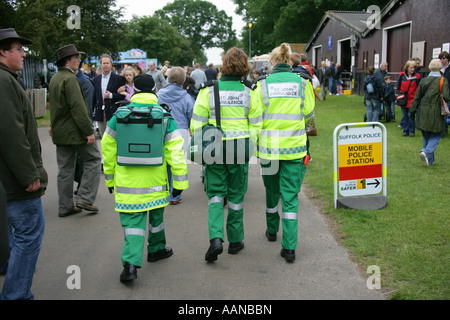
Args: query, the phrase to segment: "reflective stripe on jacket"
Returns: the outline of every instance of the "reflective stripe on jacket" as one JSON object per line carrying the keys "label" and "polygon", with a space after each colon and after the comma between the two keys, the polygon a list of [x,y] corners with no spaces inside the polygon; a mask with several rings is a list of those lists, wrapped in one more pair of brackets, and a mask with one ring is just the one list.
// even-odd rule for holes
{"label": "reflective stripe on jacket", "polygon": [[303,158],[307,153],[305,124],[313,117],[314,113],[315,100],[313,87],[309,81],[298,74],[291,72],[289,64],[278,64],[274,68],[271,74],[259,81],[257,91],[259,91],[261,99],[264,105],[263,124],[259,137],[258,144],[258,158],[274,160],[290,160]]}
{"label": "reflective stripe on jacket", "polygon": [[[262,107],[260,99],[255,96],[257,90],[251,90],[243,84],[241,82],[239,77],[226,76],[224,75],[219,82],[221,126],[224,132],[223,140],[250,138],[255,142],[260,128],[262,124]],[[195,103],[193,114],[191,121],[191,129],[194,134],[196,130],[201,130],[207,123],[216,125],[214,85],[201,89]]]}
{"label": "reflective stripe on jacket", "polygon": [[[183,151],[183,139],[177,128],[176,124],[173,118],[167,116],[167,126],[164,138],[164,156],[165,160],[163,166],[123,166],[117,165],[116,117],[115,114],[108,123],[108,126],[102,139],[101,146],[104,161],[103,165],[106,184],[107,187],[115,187],[115,210],[121,212],[141,212],[154,209],[168,205],[169,190],[166,164],[170,164],[173,175],[173,187],[180,190],[187,189],[189,185],[187,175],[188,173]],[[145,106],[158,103],[156,95],[147,93],[140,93],[132,96],[131,99],[133,107]]]}

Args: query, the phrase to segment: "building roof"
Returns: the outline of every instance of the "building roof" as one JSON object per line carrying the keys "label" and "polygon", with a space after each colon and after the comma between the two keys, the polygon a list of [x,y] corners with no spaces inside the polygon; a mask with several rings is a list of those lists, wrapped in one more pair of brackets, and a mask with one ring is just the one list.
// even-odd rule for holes
{"label": "building roof", "polygon": [[[326,12],[312,36],[306,45],[305,50],[308,51],[315,41],[329,20],[331,20],[341,24],[345,28],[347,28],[354,32],[357,37],[364,38],[373,30],[373,26],[376,25],[375,16],[373,11],[364,10],[362,11],[330,11],[332,10]],[[378,17],[380,23],[391,10],[395,8],[397,4],[407,0],[391,0],[381,11]],[[371,10],[371,7],[367,8]]]}

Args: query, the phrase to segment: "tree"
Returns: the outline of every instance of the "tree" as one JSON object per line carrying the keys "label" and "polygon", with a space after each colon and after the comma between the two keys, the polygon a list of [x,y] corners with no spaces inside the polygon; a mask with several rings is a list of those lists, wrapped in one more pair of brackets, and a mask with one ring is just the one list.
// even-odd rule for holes
{"label": "tree", "polygon": [[[381,9],[391,0],[232,0],[237,6],[236,13],[244,16],[244,20],[252,23],[252,53],[257,54],[261,54],[269,52],[282,42],[295,43],[307,43],[326,11],[331,10],[343,10],[362,11],[366,9],[371,5],[378,5]],[[248,48],[249,33],[249,29],[244,29],[242,35],[242,47]]]}
{"label": "tree", "polygon": [[[63,45],[75,44],[78,50],[86,52],[88,56],[99,56],[105,52],[117,56],[120,43],[124,40],[125,23],[118,20],[123,16],[121,8],[114,10],[115,0],[99,0],[95,1],[81,0],[43,0],[37,1],[29,0],[10,1],[10,5],[14,10],[15,24],[8,27],[14,27],[19,34],[33,41],[33,45],[29,45],[31,56],[56,61],[56,50]],[[79,7],[80,29],[69,29],[67,8],[74,4]]]}
{"label": "tree", "polygon": [[167,5],[155,13],[162,19],[169,21],[172,25],[176,27],[181,34],[191,41],[194,50],[199,53],[206,49],[216,47],[222,48],[225,52],[229,48],[237,44],[237,40],[235,32],[232,28],[232,18],[227,15],[224,10],[219,11],[215,5],[207,1],[199,0],[175,0],[174,2]]}
{"label": "tree", "polygon": [[183,36],[167,21],[155,16],[150,16],[138,17],[134,16],[128,25],[127,41],[123,45],[123,49],[127,50],[131,48],[139,48],[147,52],[148,58],[156,58],[160,61],[169,60],[172,65],[190,65],[195,55],[191,47],[190,41]]}

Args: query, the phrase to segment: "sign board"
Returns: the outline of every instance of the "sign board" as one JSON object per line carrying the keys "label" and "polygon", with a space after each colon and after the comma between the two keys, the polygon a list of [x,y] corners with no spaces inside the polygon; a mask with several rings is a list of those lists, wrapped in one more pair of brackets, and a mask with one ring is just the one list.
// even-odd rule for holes
{"label": "sign board", "polygon": [[386,129],[380,122],[370,122],[364,123],[342,124],[335,129],[334,138],[334,173],[335,195],[335,205],[337,208],[340,197],[360,197],[359,202],[368,199],[366,196],[379,195],[386,195]]}

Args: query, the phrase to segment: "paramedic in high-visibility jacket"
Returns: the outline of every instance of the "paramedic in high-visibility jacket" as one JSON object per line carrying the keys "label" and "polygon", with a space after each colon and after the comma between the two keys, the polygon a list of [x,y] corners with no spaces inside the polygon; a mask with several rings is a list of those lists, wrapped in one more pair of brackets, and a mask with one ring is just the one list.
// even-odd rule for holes
{"label": "paramedic in high-visibility jacket", "polygon": [[[243,222],[244,206],[244,197],[247,190],[248,178],[248,162],[253,152],[251,145],[256,146],[257,135],[262,124],[262,108],[261,99],[255,96],[256,90],[252,90],[250,82],[242,83],[241,79],[249,74],[251,69],[248,62],[248,58],[243,50],[233,47],[223,56],[222,75],[218,83],[220,102],[220,117],[221,127],[223,131],[221,156],[213,162],[205,164],[205,186],[208,199],[208,219],[210,246],[205,255],[205,260],[209,262],[217,260],[218,256],[223,250],[222,243],[225,239],[224,228],[224,202],[226,196],[228,203],[228,213],[226,221],[227,238],[229,242],[228,254],[236,254],[244,248],[244,226]],[[216,118],[214,85],[212,81],[209,85],[204,84],[197,97],[191,121],[191,129],[193,133],[203,128],[207,124],[217,125]]]}
{"label": "paramedic in high-visibility jacket", "polygon": [[[298,236],[298,196],[306,170],[308,160],[306,143],[307,139],[305,124],[314,116],[315,98],[313,88],[307,76],[293,73],[289,64],[289,46],[284,43],[271,52],[270,59],[273,68],[271,73],[257,82],[261,98],[264,105],[263,124],[258,141],[258,156],[261,164],[263,181],[266,189],[266,221],[267,225],[266,236],[270,242],[276,241],[280,223],[280,214],[282,225],[281,256],[291,263],[295,258],[295,252]],[[281,192],[281,208],[278,206]]]}
{"label": "paramedic in high-visibility jacket", "polygon": [[[118,164],[118,150],[117,143],[121,131],[118,130],[117,112],[109,122],[101,143],[106,184],[111,193],[114,189],[115,199],[115,210],[119,212],[121,223],[124,230],[124,244],[122,252],[122,263],[124,268],[120,276],[120,282],[130,281],[137,278],[137,269],[142,266],[143,252],[144,248],[147,211],[149,211],[148,253],[147,262],[153,262],[169,257],[173,254],[173,250],[166,246],[166,240],[163,219],[164,207],[168,205],[169,193],[167,171],[167,163],[172,167],[174,193],[179,193],[183,190],[188,188],[187,167],[183,151],[183,138],[177,128],[175,121],[168,113],[164,115],[165,132],[160,134],[163,141],[163,164],[158,166],[148,166],[136,164],[132,166]],[[135,78],[134,85],[135,93],[131,98],[131,104],[127,107],[133,107],[135,111],[151,105],[158,105],[157,97],[154,93],[155,83],[151,75],[144,74]],[[128,139],[133,140],[133,136]]]}

